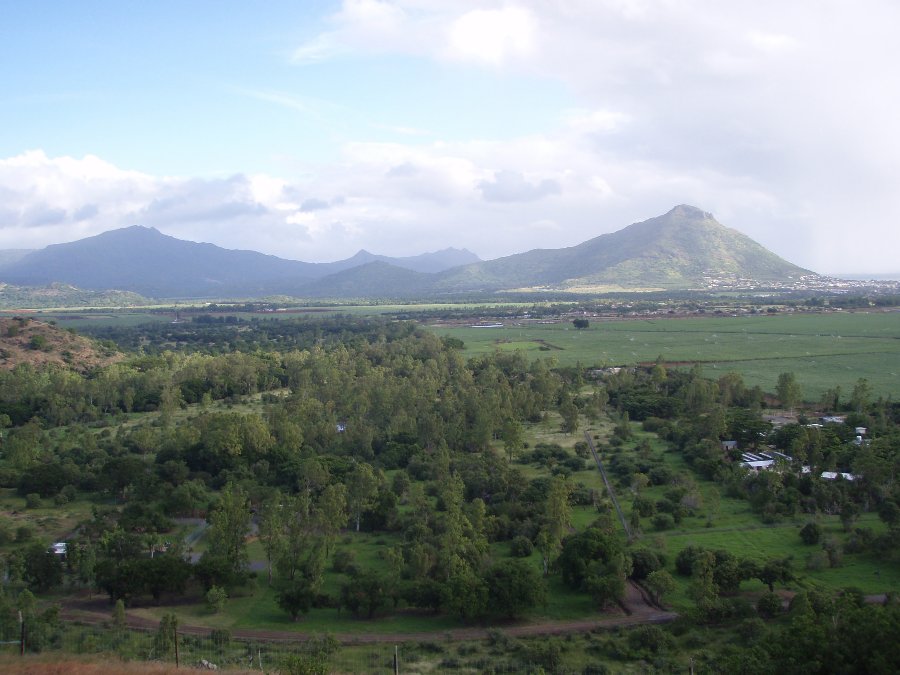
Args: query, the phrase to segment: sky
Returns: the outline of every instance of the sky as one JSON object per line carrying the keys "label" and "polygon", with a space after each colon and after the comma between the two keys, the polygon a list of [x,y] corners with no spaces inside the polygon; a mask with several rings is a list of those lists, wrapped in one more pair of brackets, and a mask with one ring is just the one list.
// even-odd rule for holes
{"label": "sky", "polygon": [[180,238],[309,261],[346,259],[360,249],[401,257],[454,246],[488,259],[536,248],[570,246],[688,203],[698,207],[793,262],[823,274],[900,272],[900,39],[900,4],[893,0],[496,0],[295,0],[287,2],[124,0],[64,2],[0,0],[0,248],[38,248],[132,225],[145,225]]}

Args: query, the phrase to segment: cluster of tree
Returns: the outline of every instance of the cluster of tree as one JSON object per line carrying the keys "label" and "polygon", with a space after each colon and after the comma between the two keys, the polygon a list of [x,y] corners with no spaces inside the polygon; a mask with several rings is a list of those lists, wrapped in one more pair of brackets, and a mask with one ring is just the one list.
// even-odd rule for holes
{"label": "cluster of tree", "polygon": [[[900,511],[900,485],[894,479],[900,469],[900,405],[882,398],[875,399],[866,380],[859,380],[845,401],[837,386],[824,395],[821,407],[828,412],[843,413],[843,422],[811,425],[799,408],[799,421],[776,429],[762,417],[763,394],[758,387],[748,388],[737,373],[729,373],[715,381],[703,378],[698,367],[688,371],[668,371],[659,363],[650,367],[626,370],[604,377],[610,403],[632,419],[641,420],[645,430],[655,432],[685,457],[697,472],[720,483],[727,494],[745,498],[766,523],[801,514],[839,514],[849,532],[860,512],[877,511],[892,530],[882,537],[863,532],[857,539],[881,554],[897,541],[895,511]],[[609,467],[624,486],[639,492],[641,484],[671,484],[679,480],[662,466],[654,465],[652,453],[638,453],[638,460],[613,457]],[[773,446],[789,458],[773,471],[748,472],[741,464],[741,452],[766,450]],[[669,504],[635,501],[642,518],[664,511],[676,522],[691,509],[673,493]],[[779,376],[775,392],[783,407],[799,406],[801,394],[799,382],[791,372]],[[854,480],[822,478],[822,472],[853,473]],[[738,449],[722,450],[724,440],[736,441]],[[856,427],[866,427],[865,439],[858,439]]]}
{"label": "cluster of tree", "polygon": [[822,674],[839,673],[892,673],[900,671],[900,652],[896,648],[900,635],[900,605],[893,599],[882,605],[866,604],[860,591],[849,590],[837,597],[829,597],[814,591],[801,592],[792,599],[786,620],[745,631],[740,645],[728,645],[714,653],[704,654],[701,672],[722,673],[739,673],[773,672],[789,674],[810,673]]}

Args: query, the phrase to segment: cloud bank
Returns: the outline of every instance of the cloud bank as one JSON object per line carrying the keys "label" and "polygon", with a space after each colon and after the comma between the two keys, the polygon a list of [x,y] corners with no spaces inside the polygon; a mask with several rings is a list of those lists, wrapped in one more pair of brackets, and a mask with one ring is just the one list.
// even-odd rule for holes
{"label": "cloud bank", "polygon": [[[820,271],[897,272],[893,252],[900,247],[900,191],[900,128],[893,119],[900,100],[900,45],[892,34],[900,21],[900,5],[888,0],[871,0],[863,7],[838,0],[774,1],[738,4],[695,0],[530,0],[466,3],[447,0],[345,0],[317,33],[294,45],[283,61],[299,75],[335,64],[382,58],[427,65],[438,73],[468,72],[532,83],[562,83],[578,106],[561,107],[551,123],[514,136],[478,138],[443,133],[440,123],[424,133],[400,111],[379,126],[398,130],[401,139],[389,143],[361,128],[336,136],[334,159],[312,165],[295,152],[293,172],[240,173],[224,177],[159,176],[128,170],[93,156],[65,157],[34,150],[0,160],[0,248],[35,247],[135,224],[152,225],[174,236],[312,261],[340,259],[360,248],[395,255],[410,255],[447,246],[468,247],[487,259],[537,247],[567,246],[658,214],[679,203],[693,203],[795,263]],[[286,86],[284,93],[268,85],[242,87],[245,95],[301,115],[333,116],[338,109]],[[505,113],[512,123],[524,112],[510,107]]]}

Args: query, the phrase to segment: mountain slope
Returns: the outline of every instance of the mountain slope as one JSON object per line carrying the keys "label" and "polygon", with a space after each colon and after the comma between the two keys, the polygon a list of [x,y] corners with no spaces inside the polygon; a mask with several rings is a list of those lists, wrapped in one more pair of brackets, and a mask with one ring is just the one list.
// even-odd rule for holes
{"label": "mountain slope", "polygon": [[420,297],[428,294],[434,275],[403,268],[380,260],[375,260],[366,264],[342,271],[303,285],[295,294],[305,297],[330,298],[397,298]]}
{"label": "mountain slope", "polygon": [[349,259],[328,263],[310,263],[288,260],[251,251],[238,251],[176,239],[152,229],[133,226],[67,244],[52,245],[0,268],[0,281],[29,286],[65,283],[84,289],[116,289],[158,298],[205,297],[258,297],[277,294],[317,297],[406,297],[529,289],[596,290],[613,286],[623,288],[700,289],[747,279],[758,284],[791,282],[811,273],[778,257],[741,233],[719,224],[709,213],[682,204],[667,213],[568,248],[539,249],[494,260],[447,267],[476,257],[466,250],[449,249],[407,258],[392,258],[361,251]]}
{"label": "mountain slope", "polygon": [[112,231],[70,243],[52,245],[10,261],[0,269],[0,280],[20,286],[43,286],[54,283],[63,283],[90,290],[114,289],[134,292],[151,297],[195,297],[233,295],[248,296],[299,291],[306,282],[376,261],[423,272],[439,272],[453,266],[478,260],[477,256],[465,250],[448,249],[406,258],[392,258],[361,251],[350,259],[328,263],[311,263],[289,260],[256,252],[224,249],[212,244],[184,241],[161,233],[155,229],[135,226]]}
{"label": "mountain slope", "polygon": [[605,234],[572,247],[560,249],[539,249],[490,261],[477,263],[443,273],[435,286],[442,290],[496,290],[538,286],[571,287],[612,284],[628,287],[699,288],[706,287],[709,277],[731,277],[750,278],[760,281],[784,281],[811,273],[778,257],[744,235],[720,224],[710,214],[690,206],[682,205],[661,216],[634,224],[616,232]]}
{"label": "mountain slope", "polygon": [[59,282],[94,290],[115,288],[153,297],[173,297],[222,293],[253,292],[276,279],[315,276],[311,264],[289,261],[255,252],[226,250],[210,244],[183,241],[163,234],[154,229],[135,226],[112,231],[70,243],[52,245],[31,254],[1,270],[3,280],[11,283],[31,286]]}

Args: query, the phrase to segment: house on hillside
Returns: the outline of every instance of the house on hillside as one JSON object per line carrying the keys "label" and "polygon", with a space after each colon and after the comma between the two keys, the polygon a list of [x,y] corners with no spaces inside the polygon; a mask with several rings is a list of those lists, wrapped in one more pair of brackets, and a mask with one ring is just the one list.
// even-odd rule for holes
{"label": "house on hillside", "polygon": [[770,449],[756,453],[746,452],[742,453],[742,460],[740,465],[752,471],[758,472],[762,470],[775,470],[780,465],[788,465],[793,461],[792,457],[773,449]]}

